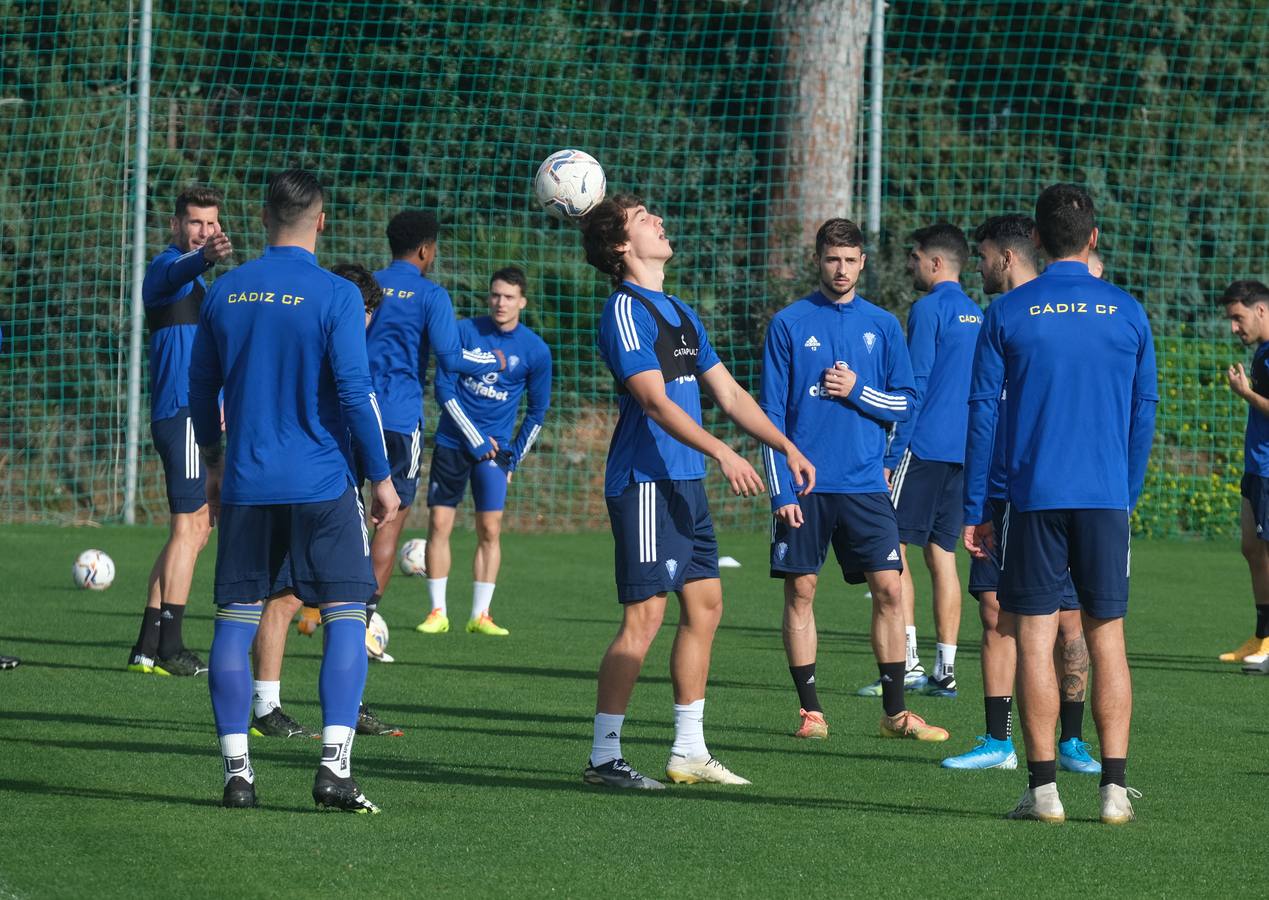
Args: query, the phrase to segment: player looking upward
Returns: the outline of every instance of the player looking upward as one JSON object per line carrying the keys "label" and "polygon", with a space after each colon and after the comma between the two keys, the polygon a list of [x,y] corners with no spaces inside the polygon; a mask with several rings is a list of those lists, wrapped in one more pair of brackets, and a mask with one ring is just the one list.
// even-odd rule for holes
{"label": "player looking upward", "polygon": [[[527,303],[525,272],[510,266],[493,274],[487,299],[489,315],[458,322],[459,344],[465,351],[480,352],[496,348],[508,362],[505,371],[458,378],[441,370],[436,377],[436,399],[442,410],[435,437],[429,479],[428,575],[433,609],[417,629],[433,635],[450,630],[444,594],[451,565],[450,541],[456,509],[469,482],[472,488],[478,544],[473,561],[473,600],[466,631],[487,636],[505,636],[509,632],[495,623],[489,612],[501,559],[500,532],[507,492],[512,475],[539,436],[550,401],[552,360],[549,346],[520,320]],[[527,394],[527,410],[518,430],[514,428],[521,398]]]}
{"label": "player looking upward", "polygon": [[790,670],[801,702],[799,738],[827,738],[828,728],[815,686],[817,639],[813,608],[819,573],[831,544],[848,584],[867,581],[872,593],[872,638],[884,714],[880,726],[882,736],[945,741],[948,732],[926,723],[904,703],[904,627],[900,581],[901,561],[895,511],[887,495],[883,464],[888,427],[909,417],[916,396],[908,354],[897,319],[858,295],[855,288],[866,261],[861,230],[848,219],[830,219],[820,226],[815,240],[820,279],[818,291],[780,310],[770,324],[764,346],[760,405],[772,423],[799,446],[807,448],[818,475],[814,489],[799,498],[793,491],[798,478],[774,448],[764,452],[774,517],[770,563],[771,576],[784,580],[783,637]]}
{"label": "player looking upward", "polygon": [[1066,818],[1057,790],[1054,730],[1060,710],[1053,654],[1062,594],[1068,570],[1079,597],[1094,671],[1093,708],[1103,754],[1100,790],[1102,822],[1121,825],[1135,817],[1125,779],[1133,699],[1122,624],[1128,601],[1130,512],[1140,494],[1150,450],[1158,394],[1151,330],[1142,305],[1128,294],[1088,274],[1087,257],[1098,238],[1092,198],[1078,185],[1056,184],[1042,191],[1036,205],[1037,234],[1052,261],[1042,275],[1008,293],[988,309],[976,350],[971,391],[965,490],[965,545],[981,559],[995,537],[987,506],[987,487],[999,410],[1004,444],[1004,473],[1009,499],[1000,536],[1000,605],[1017,618],[1018,675],[1029,777],[1028,786],[1010,817],[1060,822]]}
{"label": "player looking upward", "polygon": [[[496,353],[467,351],[460,346],[452,302],[447,291],[427,277],[436,259],[440,226],[434,213],[410,208],[394,215],[385,230],[393,261],[374,275],[383,288],[384,298],[366,330],[366,342],[372,377],[383,414],[383,425],[395,487],[404,513],[373,532],[372,553],[378,589],[369,606],[372,614],[389,582],[395,561],[398,540],[417,490],[423,444],[423,399],[429,353],[435,352],[438,371],[477,377],[504,369],[506,361]],[[426,554],[429,573],[433,567],[431,544]],[[430,593],[439,589],[429,581]]]}
{"label": "player looking upward", "polygon": [[674,700],[675,737],[665,771],[671,781],[747,784],[710,754],[703,735],[704,700],[713,639],[723,611],[715,535],[703,484],[706,455],[715,460],[736,495],[752,496],[765,490],[760,477],[745,459],[701,426],[700,386],[702,382],[721,411],[758,440],[787,454],[794,479],[808,492],[814,487],[815,470],[792,442],[776,431],[753,399],[736,382],[712,348],[700,319],[684,303],[664,292],[665,265],[673,253],[661,219],[634,196],[623,194],[602,201],[584,220],[582,238],[588,262],[611,279],[615,289],[603,308],[597,344],[619,392],[619,417],[606,461],[605,494],[614,536],[617,591],[623,621],[599,668],[593,747],[583,777],[586,782],[620,788],[658,789],[664,785],[635,771],[622,756],[621,733],[626,710],[645,656],[661,625],[669,591],[677,592],[681,611],[670,660]]}
{"label": "player looking upward", "polygon": [[[318,267],[314,248],[325,225],[324,190],[314,174],[293,168],[270,178],[263,215],[268,244],[263,255],[216,281],[203,306],[191,366],[191,414],[207,470],[207,494],[213,524],[220,525],[215,584],[216,617],[208,681],[224,765],[223,806],[246,807],[256,805],[255,781],[248,752],[251,681],[249,653],[266,600],[289,593],[320,609],[325,636],[318,690],[323,712],[322,751],[312,793],[318,807],[377,813],[351,776],[350,755],[366,673],[366,602],[376,589],[360,498],[344,451],[350,435],[359,467],[373,481],[371,521],[380,525],[395,516],[399,504],[392,484],[366,355],[363,300],[353,284]],[[228,432],[228,449],[222,445],[215,399],[223,384]]]}
{"label": "player looking upward", "polygon": [[1244,473],[1241,484],[1242,500],[1240,514],[1241,548],[1249,568],[1256,616],[1253,636],[1236,649],[1220,655],[1220,661],[1243,663],[1243,670],[1251,674],[1269,674],[1269,542],[1269,461],[1269,287],[1258,281],[1240,280],[1230,284],[1220,298],[1233,333],[1246,346],[1255,347],[1249,374],[1240,362],[1228,366],[1227,379],[1231,391],[1247,403],[1248,411],[1244,445]]}
{"label": "player looking upward", "polygon": [[[954,665],[961,610],[961,589],[955,553],[960,536],[967,401],[974,346],[982,321],[981,310],[964,292],[958,280],[970,253],[962,230],[945,222],[914,231],[907,266],[916,288],[927,293],[913,304],[907,317],[907,343],[918,400],[910,417],[896,423],[884,463],[898,522],[906,641],[905,684],[934,696],[953,698],[957,695]],[[921,546],[931,581],[937,657],[931,677],[922,685],[915,622],[915,586],[906,554],[909,545]]]}
{"label": "player looking upward", "polygon": [[[1011,715],[1016,666],[1016,623],[1014,615],[1001,609],[997,594],[1000,573],[998,549],[992,546],[985,558],[972,558],[968,591],[978,599],[983,632],[981,659],[987,732],[972,751],[942,760],[942,767],[955,769],[1016,768],[1017,759],[1012,740]],[[1061,687],[1058,762],[1063,769],[1091,774],[1100,773],[1100,765],[1088,754],[1088,746],[1082,739],[1084,700],[1088,677],[1088,653],[1082,630],[1080,606],[1068,573],[1060,602],[1057,656]],[[991,218],[975,231],[984,290],[987,294],[1005,294],[1035,279],[1041,261],[1033,239],[1035,221],[1024,215],[1006,215]],[[997,419],[987,491],[994,533],[1000,534],[1008,493],[1003,468],[1004,448],[1002,423]]]}
{"label": "player looking upward", "polygon": [[169,246],[149,263],[142,289],[150,340],[152,439],[163,464],[170,516],[168,537],[153,566],[148,580],[148,597],[138,638],[129,655],[128,671],[148,674],[190,676],[207,671],[202,661],[183,644],[182,623],[198,555],[207,542],[210,529],[205,493],[205,474],[194,439],[188,401],[190,356],[206,286],[203,274],[232,254],[232,243],[219,224],[220,193],[210,187],[192,186],[179,193],[170,222],[172,236]]}

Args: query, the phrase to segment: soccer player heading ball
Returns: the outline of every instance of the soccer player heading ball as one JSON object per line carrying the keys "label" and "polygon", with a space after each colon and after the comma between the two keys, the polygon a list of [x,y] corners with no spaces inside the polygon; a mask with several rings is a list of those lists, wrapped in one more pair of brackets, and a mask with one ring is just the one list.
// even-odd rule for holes
{"label": "soccer player heading ball", "polygon": [[703,735],[704,700],[712,642],[723,611],[716,540],[703,485],[706,455],[716,461],[735,494],[752,497],[765,489],[752,465],[701,425],[701,382],[722,411],[756,439],[786,455],[793,480],[805,494],[815,486],[815,470],[795,445],[773,426],[755,402],[736,382],[710,345],[703,323],[686,304],[664,292],[665,266],[673,253],[661,220],[633,195],[618,195],[599,204],[583,223],[583,242],[589,263],[610,277],[615,289],[602,311],[597,342],[619,393],[619,416],[606,463],[605,492],[615,543],[616,580],[623,621],[600,666],[592,751],[583,775],[585,782],[619,788],[660,788],[664,785],[632,768],[622,756],[621,735],[625,712],[646,654],[662,623],[668,592],[678,592],[681,614],[671,656],[675,734],[665,772],[672,781],[748,784],[710,754]]}

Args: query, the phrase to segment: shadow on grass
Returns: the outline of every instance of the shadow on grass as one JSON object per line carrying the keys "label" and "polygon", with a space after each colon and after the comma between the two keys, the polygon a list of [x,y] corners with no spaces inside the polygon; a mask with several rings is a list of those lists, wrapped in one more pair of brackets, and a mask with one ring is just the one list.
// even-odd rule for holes
{"label": "shadow on grass", "polygon": [[0,789],[21,794],[33,794],[41,797],[56,796],[73,798],[77,800],[88,799],[98,799],[133,803],[138,802],[161,803],[203,807],[217,807],[221,806],[219,798],[196,798],[188,796],[165,795],[148,792],[113,790],[99,787],[65,786],[36,781],[23,781],[8,779],[0,779]]}
{"label": "shadow on grass", "polygon": [[375,764],[373,777],[410,782],[449,784],[468,787],[511,788],[572,793],[592,793],[609,797],[626,796],[641,802],[688,802],[733,804],[740,808],[772,807],[881,813],[903,815],[952,816],[961,818],[997,820],[1001,818],[998,811],[895,804],[871,800],[806,796],[765,795],[746,788],[718,786],[669,786],[665,791],[622,791],[586,784],[581,781],[581,769],[561,777],[540,777],[527,775],[491,776],[487,766],[472,767],[473,771],[467,771],[465,767],[422,763],[407,767],[404,762],[382,761],[383,765]]}
{"label": "shadow on grass", "polygon": [[71,712],[58,712],[8,711],[0,710],[0,721],[10,720],[18,722],[34,723],[38,722],[59,725],[81,725],[169,731],[174,730],[191,731],[206,731],[208,723],[147,718],[111,717]]}

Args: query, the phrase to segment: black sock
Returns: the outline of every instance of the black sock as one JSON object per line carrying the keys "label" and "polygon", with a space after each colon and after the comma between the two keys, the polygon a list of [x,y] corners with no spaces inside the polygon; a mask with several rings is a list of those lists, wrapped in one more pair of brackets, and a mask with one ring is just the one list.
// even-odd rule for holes
{"label": "black sock", "polygon": [[157,655],[160,633],[160,621],[161,609],[146,607],[143,614],[143,619],[137,641],[133,649],[133,655],[139,654],[153,659]]}
{"label": "black sock", "polygon": [[1102,770],[1100,786],[1105,786],[1109,784],[1114,784],[1126,788],[1126,758],[1118,758],[1102,757]]}
{"label": "black sock", "polygon": [[1060,701],[1060,717],[1061,733],[1059,741],[1064,742],[1071,738],[1082,739],[1082,726],[1085,702],[1081,701]]}
{"label": "black sock", "polygon": [[159,643],[158,654],[160,659],[170,659],[184,649],[182,630],[182,622],[185,609],[185,604],[178,605],[163,603],[161,607]]}
{"label": "black sock", "polygon": [[1256,638],[1262,638],[1269,637],[1269,605],[1257,605],[1256,610],[1257,620],[1255,634]]}
{"label": "black sock", "polygon": [[369,600],[366,605],[366,621],[368,627],[373,616],[377,611],[378,604],[381,599],[381,594],[376,592]]}
{"label": "black sock", "polygon": [[1056,760],[1051,760],[1037,761],[1028,760],[1027,765],[1029,778],[1028,785],[1031,790],[1043,785],[1056,782]]}
{"label": "black sock", "polygon": [[878,668],[881,682],[883,709],[887,716],[893,716],[903,711],[906,707],[904,692],[905,661],[890,663],[879,663]]}
{"label": "black sock", "polygon": [[1012,697],[1007,695],[1002,697],[985,697],[984,702],[985,706],[987,730],[991,738],[998,741],[1009,740],[1011,736],[1011,717]]}
{"label": "black sock", "polygon": [[818,699],[815,678],[816,663],[812,663],[804,666],[790,666],[789,670],[795,684],[801,708],[807,711],[822,712],[822,708]]}

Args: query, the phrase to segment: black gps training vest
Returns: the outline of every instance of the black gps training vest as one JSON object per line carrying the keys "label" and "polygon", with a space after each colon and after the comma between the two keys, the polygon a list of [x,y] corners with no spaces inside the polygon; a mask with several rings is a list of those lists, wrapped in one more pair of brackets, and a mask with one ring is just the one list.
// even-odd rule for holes
{"label": "black gps training vest", "polygon": [[[694,376],[697,369],[697,361],[700,349],[700,337],[685,308],[674,298],[667,294],[666,298],[679,313],[680,324],[671,325],[652,301],[627,285],[622,285],[622,292],[639,301],[653,318],[657,326],[657,336],[653,346],[665,384],[682,377]],[[627,392],[623,384],[618,383],[618,392],[623,394]]]}
{"label": "black gps training vest", "polygon": [[199,281],[195,280],[189,293],[173,303],[154,307],[147,307],[145,311],[147,324],[151,332],[175,325],[198,325],[200,309],[205,296],[205,289]]}

